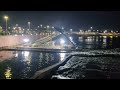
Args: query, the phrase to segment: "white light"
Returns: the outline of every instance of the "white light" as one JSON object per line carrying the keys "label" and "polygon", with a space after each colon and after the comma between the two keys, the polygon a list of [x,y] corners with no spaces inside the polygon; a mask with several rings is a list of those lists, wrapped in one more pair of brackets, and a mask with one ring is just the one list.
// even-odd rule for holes
{"label": "white light", "polygon": [[14,35],[17,36],[17,34]]}
{"label": "white light", "polygon": [[104,36],[102,37],[106,39],[107,37],[108,36]]}
{"label": "white light", "polygon": [[54,27],[51,28],[54,29]]}
{"label": "white light", "polygon": [[41,25],[40,25],[41,27],[43,26]]}
{"label": "white light", "polygon": [[25,42],[29,42],[29,39],[24,39],[23,41]]}
{"label": "white light", "polygon": [[23,37],[23,34],[22,35]]}
{"label": "white light", "polygon": [[47,26],[47,28],[50,28],[50,26]]}
{"label": "white light", "polygon": [[27,23],[30,24],[30,22]]}
{"label": "white light", "polygon": [[72,32],[72,29],[69,30]]}
{"label": "white light", "polygon": [[64,27],[61,28],[64,29]]}
{"label": "white light", "polygon": [[24,54],[25,57],[28,57],[29,56],[29,52],[27,51],[25,51]]}
{"label": "white light", "polygon": [[24,52],[21,53],[24,54]]}
{"label": "white light", "polygon": [[89,27],[92,29],[94,27]]}
{"label": "white light", "polygon": [[70,37],[69,36],[70,40],[71,40],[74,38]]}
{"label": "white light", "polygon": [[17,54],[16,52],[15,57],[18,57],[18,53]]}
{"label": "white light", "polygon": [[60,60],[63,61],[65,57],[65,53],[60,53]]}
{"label": "white light", "polygon": [[60,39],[60,43],[63,44],[66,42],[62,39]]}

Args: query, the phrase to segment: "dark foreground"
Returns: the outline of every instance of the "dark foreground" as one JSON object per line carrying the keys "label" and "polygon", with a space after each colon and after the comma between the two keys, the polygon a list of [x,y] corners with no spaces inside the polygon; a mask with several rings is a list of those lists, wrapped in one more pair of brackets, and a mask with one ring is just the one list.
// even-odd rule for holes
{"label": "dark foreground", "polygon": [[101,50],[103,51],[96,50],[84,52],[78,52],[70,54],[73,56],[64,64],[65,65],[59,67],[56,71],[51,77],[51,79],[120,79],[120,56],[119,49],[114,50],[116,51],[112,50]]}

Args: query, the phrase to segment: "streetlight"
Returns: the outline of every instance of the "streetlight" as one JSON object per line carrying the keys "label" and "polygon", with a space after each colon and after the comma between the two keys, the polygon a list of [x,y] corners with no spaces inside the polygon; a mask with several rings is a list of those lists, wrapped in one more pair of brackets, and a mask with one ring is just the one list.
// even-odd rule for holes
{"label": "streetlight", "polygon": [[4,16],[4,18],[6,21],[6,33],[7,31],[7,24],[8,16]]}
{"label": "streetlight", "polygon": [[30,31],[30,24],[32,23],[28,22],[28,25]]}

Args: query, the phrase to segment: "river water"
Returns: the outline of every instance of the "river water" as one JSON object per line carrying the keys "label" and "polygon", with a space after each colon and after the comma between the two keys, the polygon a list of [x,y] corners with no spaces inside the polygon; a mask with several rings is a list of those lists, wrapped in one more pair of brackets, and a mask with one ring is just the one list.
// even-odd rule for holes
{"label": "river water", "polygon": [[[37,71],[52,65],[59,62],[63,60],[66,54],[64,53],[53,53],[37,52],[21,51],[0,51],[0,79],[28,79],[32,77],[35,73]],[[93,36],[89,37],[71,37],[72,41],[80,48],[97,49],[109,49],[120,48],[120,37],[114,37],[98,36]]]}

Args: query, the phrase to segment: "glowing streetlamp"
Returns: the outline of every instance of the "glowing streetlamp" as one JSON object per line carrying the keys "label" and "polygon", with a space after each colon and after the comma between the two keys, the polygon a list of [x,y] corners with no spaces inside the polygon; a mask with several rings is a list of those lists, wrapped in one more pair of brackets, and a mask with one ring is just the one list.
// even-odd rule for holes
{"label": "glowing streetlamp", "polygon": [[30,31],[30,24],[32,23],[28,22],[28,25]]}
{"label": "glowing streetlamp", "polygon": [[7,26],[8,16],[4,16],[4,18],[6,21],[6,33],[7,31]]}

